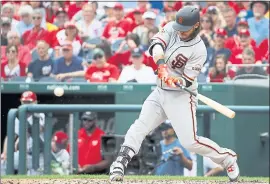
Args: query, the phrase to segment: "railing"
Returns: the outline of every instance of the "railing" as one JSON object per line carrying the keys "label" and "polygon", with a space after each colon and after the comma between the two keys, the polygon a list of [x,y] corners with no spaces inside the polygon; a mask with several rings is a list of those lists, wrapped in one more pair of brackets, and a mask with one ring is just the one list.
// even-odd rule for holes
{"label": "railing", "polygon": [[[27,113],[40,113],[38,112],[48,113],[45,119],[44,152],[44,174],[51,174],[51,169],[50,165],[51,161],[51,148],[52,126],[52,112],[64,112],[73,113],[72,133],[73,135],[71,151],[72,157],[72,167],[76,170],[78,165],[77,154],[77,132],[79,128],[79,112],[91,111],[106,112],[137,112],[141,110],[142,105],[85,105],[51,105],[43,104],[41,105],[23,105],[16,109],[11,109],[8,114],[8,120],[7,133],[8,139],[7,162],[7,174],[13,174],[14,170],[14,135],[15,137],[14,130],[15,119],[18,114],[20,125],[19,136],[20,136],[19,147],[19,171],[18,173],[22,175],[26,174],[27,169],[26,166],[26,131],[28,124],[26,121]],[[33,164],[33,168],[38,168],[39,150],[39,124],[35,117],[32,128],[33,146],[33,158],[32,162]],[[231,109],[238,113],[247,113],[251,112],[256,113],[269,113],[269,106],[227,106]],[[199,105],[196,112],[202,113],[206,113],[215,112],[215,110],[207,106],[203,105]],[[202,166],[202,161],[199,161],[198,165]]]}

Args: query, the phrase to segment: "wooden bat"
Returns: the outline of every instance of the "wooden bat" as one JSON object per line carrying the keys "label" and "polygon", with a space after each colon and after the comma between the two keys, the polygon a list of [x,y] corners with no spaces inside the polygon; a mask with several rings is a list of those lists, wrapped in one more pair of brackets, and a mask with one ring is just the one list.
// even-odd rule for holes
{"label": "wooden bat", "polygon": [[180,84],[175,84],[178,86],[182,89],[188,92],[199,99],[201,101],[207,105],[211,107],[217,111],[231,119],[235,117],[235,112],[223,105],[203,95],[195,93],[188,89],[184,86]]}

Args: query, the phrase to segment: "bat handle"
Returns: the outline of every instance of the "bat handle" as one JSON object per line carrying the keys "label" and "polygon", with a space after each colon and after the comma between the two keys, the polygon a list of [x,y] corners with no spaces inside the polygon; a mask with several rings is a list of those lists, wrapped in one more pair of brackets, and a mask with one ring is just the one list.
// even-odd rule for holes
{"label": "bat handle", "polygon": [[176,85],[177,86],[186,91],[192,95],[196,97],[198,95],[196,93],[188,89],[184,86],[178,82],[179,83],[175,83]]}

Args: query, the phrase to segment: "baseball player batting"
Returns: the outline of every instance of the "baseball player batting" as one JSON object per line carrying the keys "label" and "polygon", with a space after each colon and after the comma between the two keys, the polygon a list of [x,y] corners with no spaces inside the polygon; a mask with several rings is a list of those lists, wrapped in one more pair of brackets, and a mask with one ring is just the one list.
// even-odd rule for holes
{"label": "baseball player batting", "polygon": [[148,96],[143,105],[139,117],[130,128],[125,136],[125,140],[120,150],[117,158],[112,164],[110,168],[110,181],[122,181],[124,176],[124,170],[134,155],[138,153],[143,140],[148,133],[159,126],[163,122],[167,119],[170,120],[175,131],[183,146],[188,150],[209,158],[214,162],[223,166],[227,171],[228,176],[231,181],[237,181],[239,174],[239,168],[236,162],[237,158],[236,153],[231,150],[221,147],[211,140],[196,135],[197,129],[196,113],[197,99],[189,93],[179,88],[176,84],[181,84],[196,93],[198,85],[196,79],[207,57],[207,52],[204,43],[198,34],[200,30],[200,18],[199,9],[193,6],[185,6],[177,12],[175,21],[170,22],[158,33],[152,38],[152,42],[149,48],[149,52],[158,66],[157,88]]}

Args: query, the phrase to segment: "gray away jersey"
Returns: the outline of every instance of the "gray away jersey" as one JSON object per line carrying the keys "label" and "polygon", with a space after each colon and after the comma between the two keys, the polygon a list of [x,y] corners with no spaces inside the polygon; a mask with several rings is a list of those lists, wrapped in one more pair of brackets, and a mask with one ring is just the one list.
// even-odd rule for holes
{"label": "gray away jersey", "polygon": [[[196,81],[199,74],[206,60],[207,55],[207,51],[205,45],[200,36],[196,36],[195,38],[190,41],[186,42],[181,41],[179,36],[177,32],[172,27],[173,21],[164,26],[157,34],[153,36],[152,41],[152,45],[148,48],[150,49],[153,44],[158,42],[162,44],[165,49],[165,61],[167,65],[168,69],[169,76],[183,77],[193,83],[189,88],[196,89],[198,85]],[[179,90],[179,88],[171,88],[167,86],[164,82],[157,78],[157,85],[164,89],[175,90]]]}

